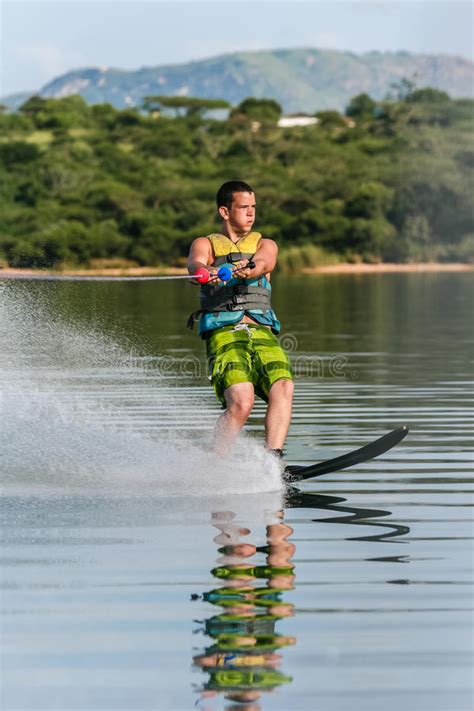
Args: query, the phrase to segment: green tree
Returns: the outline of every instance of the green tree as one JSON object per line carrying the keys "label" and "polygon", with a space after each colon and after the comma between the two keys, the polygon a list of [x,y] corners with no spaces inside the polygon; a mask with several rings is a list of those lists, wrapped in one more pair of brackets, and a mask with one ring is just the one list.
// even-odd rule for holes
{"label": "green tree", "polygon": [[22,203],[27,206],[31,207],[35,207],[40,199],[46,195],[45,189],[37,179],[33,178],[20,182],[17,186],[14,197],[15,202]]}
{"label": "green tree", "polygon": [[249,121],[255,121],[263,123],[277,123],[282,113],[282,107],[276,100],[267,98],[256,99],[258,98],[248,97],[235,107],[232,110],[229,118],[234,119],[242,118]]}
{"label": "green tree", "polygon": [[119,218],[128,211],[135,209],[141,206],[141,199],[139,194],[134,190],[126,185],[109,179],[96,182],[89,186],[85,195],[87,203],[99,210],[102,215],[112,218]]}
{"label": "green tree", "polygon": [[30,163],[37,160],[40,155],[40,150],[36,145],[23,141],[10,141],[12,142],[0,144],[0,160],[6,167],[14,169],[18,165]]}
{"label": "green tree", "polygon": [[19,112],[28,116],[35,119],[38,114],[45,110],[47,104],[47,100],[42,97],[37,95],[33,95],[23,104],[19,107]]}
{"label": "green tree", "polygon": [[92,118],[96,128],[100,130],[114,128],[117,118],[118,111],[110,103],[94,104],[90,108]]}
{"label": "green tree", "polygon": [[315,114],[315,116],[318,120],[319,126],[322,128],[346,128],[346,122],[343,117],[338,111],[332,110],[326,110],[324,111],[320,111]]}
{"label": "green tree", "polygon": [[436,104],[450,102],[450,98],[449,93],[429,87],[417,89],[408,93],[405,100],[409,103],[423,103]]}
{"label": "green tree", "polygon": [[374,114],[377,104],[367,93],[361,93],[351,99],[345,111],[346,115],[353,118],[372,118]]}
{"label": "green tree", "polygon": [[27,100],[20,108],[20,112],[31,118],[37,128],[44,129],[67,129],[73,126],[85,126],[89,124],[90,116],[90,109],[88,105],[82,97],[78,95],[72,95],[61,99],[47,99],[38,96],[34,96]]}
{"label": "green tree", "polygon": [[28,239],[20,239],[7,244],[5,251],[8,263],[10,267],[19,268],[41,268],[47,266],[45,255],[41,247]]}
{"label": "green tree", "polygon": [[393,197],[393,190],[380,183],[375,182],[362,183],[347,202],[345,212],[348,217],[357,218],[375,218],[384,215],[390,208]]}
{"label": "green tree", "polygon": [[156,158],[172,160],[179,156],[194,156],[196,149],[193,139],[184,119],[175,119],[163,118],[158,122],[153,130],[141,135],[138,141],[138,149],[142,155],[146,155],[149,159]]}

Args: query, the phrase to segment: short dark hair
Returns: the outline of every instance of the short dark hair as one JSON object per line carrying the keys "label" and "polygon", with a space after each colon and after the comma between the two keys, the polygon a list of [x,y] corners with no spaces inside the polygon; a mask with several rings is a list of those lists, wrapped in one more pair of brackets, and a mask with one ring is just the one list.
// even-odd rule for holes
{"label": "short dark hair", "polygon": [[255,192],[251,186],[247,183],[242,181],[235,180],[233,181],[229,181],[223,184],[219,189],[216,196],[216,201],[218,210],[222,205],[230,209],[232,205],[233,195],[237,192],[246,192],[253,193]]}

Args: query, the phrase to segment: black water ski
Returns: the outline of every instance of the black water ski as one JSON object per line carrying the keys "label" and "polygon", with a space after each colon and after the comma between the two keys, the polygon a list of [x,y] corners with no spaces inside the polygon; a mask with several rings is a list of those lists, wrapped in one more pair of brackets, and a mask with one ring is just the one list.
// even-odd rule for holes
{"label": "black water ski", "polygon": [[356,450],[329,460],[305,466],[290,465],[285,467],[283,474],[283,480],[288,484],[320,476],[324,474],[341,470],[372,459],[385,453],[399,443],[408,433],[408,428],[404,426],[391,431],[371,443],[364,446]]}

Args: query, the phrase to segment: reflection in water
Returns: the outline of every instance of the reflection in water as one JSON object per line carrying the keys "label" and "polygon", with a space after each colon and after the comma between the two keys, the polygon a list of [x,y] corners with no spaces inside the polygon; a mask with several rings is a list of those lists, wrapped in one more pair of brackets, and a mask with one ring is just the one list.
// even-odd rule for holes
{"label": "reflection in water", "polygon": [[[214,539],[220,556],[211,574],[222,584],[202,595],[193,595],[193,599],[200,599],[222,608],[222,612],[202,621],[204,634],[213,642],[193,658],[194,665],[207,672],[208,678],[199,688],[201,701],[223,694],[227,700],[250,704],[257,711],[262,707],[255,703],[266,693],[291,682],[292,678],[281,670],[283,655],[277,651],[296,642],[296,637],[280,635],[276,629],[277,621],[294,615],[294,605],[284,598],[285,594],[295,588],[295,570],[292,561],[296,547],[289,539],[294,530],[283,521],[283,511],[274,513],[274,522],[266,526],[266,545],[257,547],[245,540],[252,530],[237,524],[234,512],[224,511],[212,514],[212,523],[220,532]],[[345,540],[384,542],[407,534],[410,529],[405,525],[377,522],[370,520],[391,515],[391,511],[343,506],[346,498],[303,492],[296,489],[289,490],[285,507],[315,509],[346,514],[342,516],[310,519],[316,523],[330,523],[371,526],[384,530],[372,535],[350,537]],[[266,555],[262,565],[254,558],[259,554]]]}
{"label": "reflection in water", "polygon": [[[276,651],[295,642],[295,637],[279,635],[275,625],[280,619],[293,616],[293,605],[284,600],[284,593],[294,588],[294,566],[291,562],[296,547],[287,540],[294,530],[283,522],[281,512],[274,516],[276,522],[266,525],[266,545],[258,547],[242,540],[252,532],[234,522],[235,514],[231,512],[217,512],[212,515],[213,524],[220,532],[213,540],[219,545],[218,565],[211,572],[221,585],[201,596],[205,601],[222,608],[222,612],[204,621],[204,633],[212,640],[212,644],[194,658],[194,663],[207,672],[208,678],[200,690],[202,699],[222,694],[229,700],[248,703],[257,701],[261,695],[289,682],[293,679],[278,668],[282,662],[282,655]],[[265,554],[263,565],[252,557]]]}
{"label": "reflection in water", "polygon": [[345,540],[372,541],[385,541],[395,537],[397,543],[402,543],[398,537],[408,534],[411,528],[401,524],[375,522],[370,519],[388,516],[392,514],[389,510],[371,509],[350,506],[341,506],[340,504],[348,500],[344,498],[301,491],[293,487],[288,493],[286,504],[286,508],[313,508],[345,513],[347,516],[337,516],[333,518],[311,519],[316,522],[346,524],[375,527],[385,530],[372,535],[350,537]]}

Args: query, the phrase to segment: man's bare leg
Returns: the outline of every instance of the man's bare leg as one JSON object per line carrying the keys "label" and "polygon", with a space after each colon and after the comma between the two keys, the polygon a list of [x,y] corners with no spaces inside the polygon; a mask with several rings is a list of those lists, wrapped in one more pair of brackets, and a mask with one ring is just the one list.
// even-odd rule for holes
{"label": "man's bare leg", "polygon": [[224,395],[227,405],[226,409],[217,422],[214,434],[214,449],[220,452],[227,452],[246,422],[251,412],[254,402],[254,386],[249,382],[233,384],[225,390]]}
{"label": "man's bare leg", "polygon": [[270,389],[268,397],[268,406],[265,421],[266,443],[268,449],[283,449],[291,419],[294,388],[293,381],[286,379],[282,379],[275,382]]}

